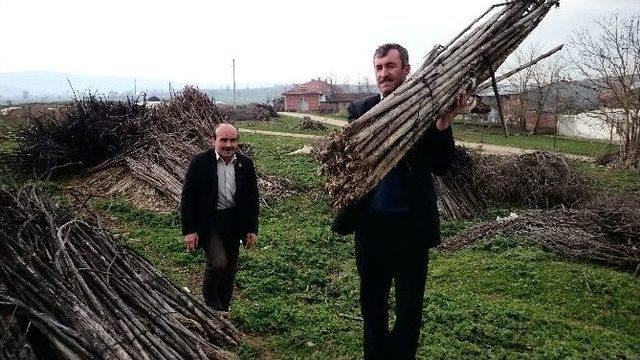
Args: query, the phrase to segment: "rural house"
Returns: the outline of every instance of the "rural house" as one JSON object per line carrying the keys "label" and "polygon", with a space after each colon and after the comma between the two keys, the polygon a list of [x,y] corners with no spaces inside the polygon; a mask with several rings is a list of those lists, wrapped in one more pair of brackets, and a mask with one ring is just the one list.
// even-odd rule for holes
{"label": "rural house", "polygon": [[306,83],[296,85],[290,90],[283,92],[284,102],[284,111],[303,112],[316,112],[331,113],[345,110],[349,103],[372,95],[371,93],[353,93],[344,91],[343,86],[338,86],[319,79],[315,79]]}
{"label": "rural house", "polygon": [[291,89],[283,93],[284,99],[284,107],[285,111],[308,112],[310,111],[315,112],[320,112],[320,101],[323,95],[330,93],[331,86],[328,82],[316,79],[303,84],[296,85]]}

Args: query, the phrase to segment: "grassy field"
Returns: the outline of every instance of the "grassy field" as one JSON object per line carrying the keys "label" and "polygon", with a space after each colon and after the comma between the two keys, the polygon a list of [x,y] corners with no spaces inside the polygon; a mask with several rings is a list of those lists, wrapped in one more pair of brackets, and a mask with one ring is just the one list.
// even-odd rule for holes
{"label": "grassy field", "polygon": [[592,179],[593,185],[597,191],[605,191],[617,193],[626,193],[631,192],[640,193],[640,172],[637,170],[613,170],[609,168],[590,163],[582,162],[577,162],[578,169]]}
{"label": "grassy field", "polygon": [[[460,124],[454,124],[454,135],[457,140],[476,143],[482,143],[528,149],[538,150],[555,151],[563,153],[595,157],[616,149],[616,145],[611,145],[605,142],[566,138],[561,137],[557,138],[555,146],[553,137],[546,135],[512,135],[505,138],[502,134],[500,129],[482,129],[477,127]],[[244,128],[273,131],[320,135],[324,135],[339,128],[328,124],[328,130],[300,130],[297,126],[300,122],[299,118],[284,116],[278,119],[267,122],[241,122],[237,125]],[[321,114],[323,116],[342,120],[346,120],[346,114]]]}
{"label": "grassy field", "polygon": [[[590,264],[570,262],[510,238],[500,238],[451,255],[432,251],[419,357],[431,359],[492,359],[639,358],[640,346],[636,335],[640,333],[640,281],[629,274]],[[242,249],[236,296],[231,309],[233,322],[248,336],[238,351],[242,359],[356,359],[361,357],[361,326],[358,302],[358,281],[353,254],[353,239],[336,237],[329,229],[332,214],[320,189],[322,181],[316,174],[317,166],[306,157],[285,155],[305,144],[306,140],[244,135],[242,140],[254,145],[256,165],[264,172],[289,177],[301,193],[262,208],[259,245],[250,251]],[[128,244],[144,254],[172,279],[199,294],[203,261],[202,254],[189,254],[182,247],[177,213],[162,215],[136,209],[121,199],[102,202],[100,208],[115,219]],[[452,234],[469,225],[462,222],[444,222],[443,232]]]}
{"label": "grassy field", "polygon": [[[432,252],[425,300],[423,304],[423,327],[418,358],[425,359],[640,359],[640,280],[627,273],[591,264],[572,262],[529,246],[515,238],[496,238],[490,241],[456,253]],[[285,155],[308,144],[310,140],[243,134],[241,140],[253,145],[256,165],[264,173],[288,177],[293,183],[299,194],[269,204],[261,209],[260,238],[255,249],[241,251],[237,289],[231,311],[232,320],[247,336],[238,350],[241,359],[361,359],[361,324],[359,320],[358,281],[351,237],[341,238],[330,232],[331,211],[321,189],[323,181],[317,174],[317,164],[308,157]],[[143,254],[172,280],[199,295],[204,260],[202,254],[185,252],[180,234],[179,216],[176,211],[164,214],[137,209],[122,198],[100,200],[96,205],[130,247]],[[621,191],[640,191],[638,173],[613,171],[590,165],[582,165],[581,169],[595,178],[599,187]],[[469,226],[468,222],[443,222],[443,234],[451,235]]]}
{"label": "grassy field", "polygon": [[324,124],[328,128],[325,130],[304,130],[297,128],[302,119],[288,116],[281,116],[281,117],[268,121],[261,122],[257,121],[239,121],[236,125],[241,128],[260,130],[305,134],[314,135],[324,135],[332,131],[338,130],[339,127]]}
{"label": "grassy field", "polygon": [[512,135],[505,138],[500,129],[481,129],[476,127],[459,124],[454,124],[454,138],[467,142],[482,143],[514,147],[528,149],[554,151],[571,154],[589,156],[594,157],[608,152],[616,148],[617,146],[602,142],[558,137],[555,148],[553,136],[543,135]]}

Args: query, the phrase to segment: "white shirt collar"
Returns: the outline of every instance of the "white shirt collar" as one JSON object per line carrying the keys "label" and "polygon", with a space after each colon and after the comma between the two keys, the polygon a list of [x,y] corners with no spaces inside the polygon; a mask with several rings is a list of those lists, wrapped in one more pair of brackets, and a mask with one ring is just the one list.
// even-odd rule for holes
{"label": "white shirt collar", "polygon": [[[220,158],[221,160],[222,158],[217,151],[217,150],[214,149],[214,150],[216,157],[216,161],[219,162],[220,162]],[[236,159],[236,155],[235,152],[232,156],[231,161],[230,159],[229,164],[233,163]],[[224,162],[224,159],[223,160]]]}

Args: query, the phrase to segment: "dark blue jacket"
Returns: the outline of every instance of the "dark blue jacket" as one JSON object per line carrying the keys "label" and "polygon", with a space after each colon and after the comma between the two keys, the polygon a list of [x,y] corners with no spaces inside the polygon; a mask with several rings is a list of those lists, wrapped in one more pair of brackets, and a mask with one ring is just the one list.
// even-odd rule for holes
{"label": "dark blue jacket", "polygon": [[[451,128],[441,131],[437,131],[434,125],[429,128],[422,137],[398,165],[406,167],[407,173],[406,184],[411,204],[411,210],[410,215],[419,232],[425,235],[425,239],[430,247],[436,246],[440,241],[440,223],[436,200],[436,194],[433,182],[432,174],[443,175],[452,164],[455,154],[455,147]],[[344,235],[352,233],[360,226],[366,226],[365,222],[361,222],[364,213],[368,209],[371,192],[360,200],[342,209],[334,220],[332,229],[339,234]],[[357,119],[380,102],[380,96],[376,95],[351,103],[348,108],[350,121]]]}

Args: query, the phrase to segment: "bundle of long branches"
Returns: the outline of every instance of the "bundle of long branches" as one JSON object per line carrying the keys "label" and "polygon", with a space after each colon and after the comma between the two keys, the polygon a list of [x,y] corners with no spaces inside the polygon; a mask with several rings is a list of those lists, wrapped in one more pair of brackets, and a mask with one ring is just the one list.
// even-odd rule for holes
{"label": "bundle of long branches", "polygon": [[590,184],[586,177],[578,171],[572,163],[564,156],[546,152],[536,152],[528,154],[501,158],[493,158],[485,157],[477,160],[474,175],[477,185],[485,199],[491,201],[505,202],[515,205],[531,208],[550,208],[561,205],[573,207],[591,196]]}
{"label": "bundle of long branches", "polygon": [[482,214],[486,211],[486,204],[477,187],[474,177],[474,159],[464,147],[456,146],[455,157],[453,164],[446,174],[434,177],[434,183],[437,194],[437,204],[440,215],[445,218],[454,219],[468,219],[476,217]]}
{"label": "bundle of long branches", "polygon": [[610,208],[595,209],[564,209],[527,211],[480,225],[451,238],[445,239],[439,248],[448,251],[458,250],[483,239],[490,240],[497,235],[521,237],[550,251],[572,258],[594,262],[640,273],[640,208]]}
{"label": "bundle of long branches", "polygon": [[[322,155],[322,170],[327,176],[326,188],[333,198],[334,205],[340,207],[360,198],[369,191],[394,167],[422,136],[428,127],[439,117],[445,114],[457,100],[459,93],[464,89],[472,91],[492,74],[539,23],[553,6],[558,4],[558,0],[516,0],[493,6],[446,46],[437,46],[430,53],[421,67],[401,86],[361,117],[344,128],[342,132],[333,135]],[[481,24],[477,24],[496,8],[501,8]]]}
{"label": "bundle of long branches", "polygon": [[21,190],[0,188],[0,220],[4,224],[0,231],[0,281],[6,288],[0,295],[2,309],[13,309],[9,316],[27,319],[30,331],[39,331],[50,343],[54,353],[48,358],[117,359],[230,359],[235,357],[227,349],[237,344],[238,332],[222,315],[211,310],[162,276],[149,262],[120,244],[106,231],[89,221],[77,217],[68,209],[54,203],[33,186]]}

